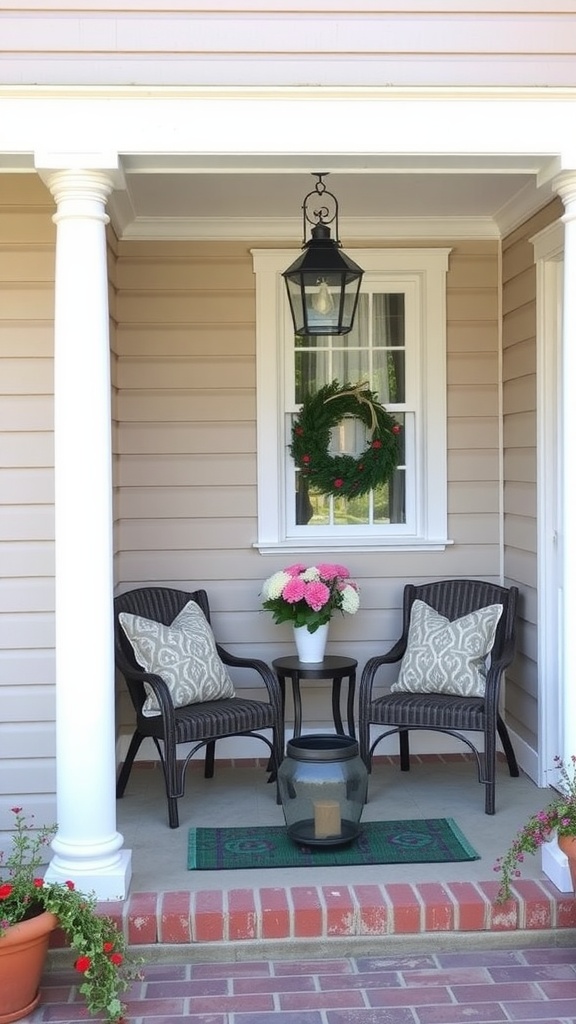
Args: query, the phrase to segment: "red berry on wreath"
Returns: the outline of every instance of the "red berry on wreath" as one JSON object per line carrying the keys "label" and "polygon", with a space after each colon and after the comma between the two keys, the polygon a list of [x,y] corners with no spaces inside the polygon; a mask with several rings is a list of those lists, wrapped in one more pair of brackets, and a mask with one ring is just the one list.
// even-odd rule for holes
{"label": "red berry on wreath", "polygon": [[397,424],[395,424],[392,428],[392,433],[397,434],[399,434],[401,429],[399,425]]}
{"label": "red berry on wreath", "polygon": [[340,478],[338,478],[334,480],[334,487],[339,489],[343,486],[344,482],[344,480]]}
{"label": "red berry on wreath", "polygon": [[380,449],[382,446],[382,441],[377,439],[373,441],[372,440],[371,447],[374,449]]}
{"label": "red berry on wreath", "polygon": [[302,462],[305,464],[309,464],[311,460],[309,455],[303,455],[302,458]]}

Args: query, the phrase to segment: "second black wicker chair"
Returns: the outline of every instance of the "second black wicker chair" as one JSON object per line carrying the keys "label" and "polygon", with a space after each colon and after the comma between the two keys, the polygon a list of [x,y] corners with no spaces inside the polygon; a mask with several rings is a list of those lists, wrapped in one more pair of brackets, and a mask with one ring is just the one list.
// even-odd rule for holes
{"label": "second black wicker chair", "polygon": [[[420,586],[407,585],[404,591],[402,636],[386,654],[370,658],[362,674],[359,692],[359,738],[361,754],[370,772],[374,749],[384,737],[397,732],[399,736],[401,770],[406,771],[410,768],[409,733],[415,730],[432,730],[447,733],[461,739],[475,754],[478,770],[478,781],[485,785],[485,812],[493,815],[495,810],[496,748],[499,735],[511,776],[519,776],[518,766],[508,731],[499,711],[500,686],[503,672],[513,659],[515,646],[515,622],[518,591],[516,587],[506,588],[481,581],[456,579],[437,582]],[[490,605],[500,604],[504,607],[495,632],[494,642],[488,661],[484,696],[463,696],[452,694],[428,692],[386,692],[377,697],[373,692],[376,674],[382,666],[400,662],[406,654],[412,607],[418,599],[451,621]],[[478,749],[465,733],[483,734],[483,749]],[[384,727],[371,742],[371,726]]]}
{"label": "second black wicker chair", "polygon": [[[236,657],[216,643],[217,654],[224,665],[249,670],[258,677],[258,683],[266,688],[266,699],[256,700],[235,696],[175,707],[170,696],[169,688],[161,676],[144,671],[136,659],[133,648],[119,621],[119,613],[126,612],[169,626],[190,601],[196,602],[210,623],[209,599],[204,589],[189,593],[164,587],[147,587],[129,591],[115,599],[115,652],[116,666],[125,679],[136,714],[136,726],[117,783],[117,796],[122,797],[137,753],[144,738],[152,737],[158,751],[164,774],[170,828],[179,827],[178,799],[184,795],[185,773],[189,760],[198,749],[206,746],[205,777],[212,777],[214,770],[215,744],[218,739],[234,735],[255,735],[267,744],[271,752],[269,766],[272,781],[283,755],[284,733],[282,696],[276,676],[262,660]],[[144,703],[152,690],[161,713],[150,716],[143,714]],[[194,744],[182,761],[177,761],[177,749],[180,744]],[[271,731],[271,740],[262,732]]]}

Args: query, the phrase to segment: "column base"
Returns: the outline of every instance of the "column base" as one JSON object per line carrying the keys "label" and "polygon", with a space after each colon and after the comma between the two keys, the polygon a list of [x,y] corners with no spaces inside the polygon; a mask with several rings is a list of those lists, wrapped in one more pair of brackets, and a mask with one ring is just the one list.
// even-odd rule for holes
{"label": "column base", "polygon": [[574,892],[567,856],[559,849],[555,836],[551,841],[544,844],[541,849],[541,856],[542,870],[561,893]]}
{"label": "column base", "polygon": [[78,889],[86,893],[94,893],[98,901],[118,901],[127,899],[132,873],[132,850],[122,849],[112,867],[100,870],[96,868],[85,872],[76,870],[71,874],[68,868],[65,876],[58,868],[53,866],[54,860],[49,864],[45,874],[46,882],[63,882],[69,879],[73,881]]}

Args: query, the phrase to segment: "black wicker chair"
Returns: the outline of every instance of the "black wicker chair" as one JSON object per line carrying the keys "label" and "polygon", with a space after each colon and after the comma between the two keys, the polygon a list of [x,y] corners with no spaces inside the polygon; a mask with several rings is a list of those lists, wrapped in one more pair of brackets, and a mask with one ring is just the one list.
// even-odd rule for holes
{"label": "black wicker chair", "polygon": [[[478,580],[447,580],[419,586],[407,585],[404,591],[402,636],[386,654],[370,658],[363,671],[359,691],[359,736],[360,752],[370,772],[375,746],[387,736],[398,731],[401,770],[406,771],[410,769],[409,734],[410,730],[432,730],[448,733],[462,740],[475,754],[478,770],[478,781],[485,785],[485,812],[493,815],[495,811],[496,733],[500,738],[511,776],[518,777],[519,771],[509,734],[499,711],[500,684],[503,672],[513,659],[515,644],[515,622],[518,591],[515,587],[505,588]],[[418,598],[452,621],[490,604],[502,603],[503,611],[496,630],[494,645],[491,652],[484,697],[467,697],[431,693],[387,692],[374,699],[373,688],[376,674],[382,666],[400,662],[406,651],[412,604]],[[482,732],[484,737],[484,750],[478,750],[464,732]],[[385,730],[371,743],[371,725],[385,726]]]}
{"label": "black wicker chair", "polygon": [[[209,602],[205,591],[186,592],[162,587],[147,587],[129,591],[116,598],[114,604],[116,666],[125,679],[136,713],[136,727],[117,784],[117,797],[123,796],[136,754],[144,738],[152,737],[158,751],[164,773],[170,828],[177,828],[179,823],[177,799],[184,795],[186,769],[191,756],[205,745],[205,778],[213,777],[216,739],[233,735],[255,735],[267,744],[271,752],[268,768],[272,782],[283,755],[284,733],[282,699],[279,684],[273,671],[261,660],[236,657],[216,643],[218,655],[225,666],[249,669],[258,674],[267,689],[267,700],[252,700],[237,696],[174,708],[166,683],[160,676],[145,672],[138,663],[118,618],[121,612],[131,613],[169,625],[189,601],[196,601],[210,622]],[[147,717],[141,713],[146,695],[144,680],[153,688],[161,710],[159,715]],[[193,747],[182,762],[177,762],[177,746],[183,743],[192,743]],[[262,734],[260,730],[271,730],[272,740]]]}

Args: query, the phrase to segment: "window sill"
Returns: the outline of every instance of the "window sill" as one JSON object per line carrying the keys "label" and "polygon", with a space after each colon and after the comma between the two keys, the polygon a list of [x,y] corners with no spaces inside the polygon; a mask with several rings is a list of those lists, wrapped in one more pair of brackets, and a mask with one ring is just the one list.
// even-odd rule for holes
{"label": "window sill", "polygon": [[309,550],[315,552],[320,551],[335,552],[355,551],[362,552],[385,551],[441,551],[455,542],[447,538],[394,538],[386,539],[379,537],[372,540],[368,538],[342,538],[341,540],[324,538],[311,538],[293,539],[276,542],[255,542],[253,546],[261,555],[268,555],[284,553],[291,554]]}

